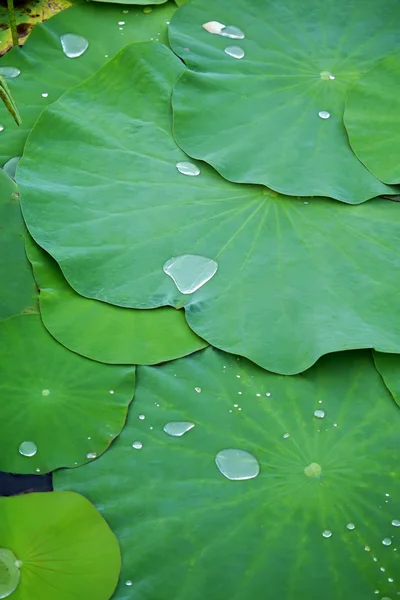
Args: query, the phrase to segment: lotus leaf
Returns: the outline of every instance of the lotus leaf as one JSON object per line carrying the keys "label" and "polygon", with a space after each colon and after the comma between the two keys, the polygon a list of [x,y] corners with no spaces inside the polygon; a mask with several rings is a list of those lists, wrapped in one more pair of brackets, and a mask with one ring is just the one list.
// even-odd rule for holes
{"label": "lotus leaf", "polygon": [[2,598],[8,597],[7,589],[12,589],[13,581],[17,587],[10,597],[14,600],[69,600],[73,598],[89,600],[109,600],[117,583],[121,561],[119,547],[117,540],[105,521],[92,504],[84,497],[72,492],[52,492],[50,493],[36,493],[8,498],[0,498],[0,593]]}
{"label": "lotus leaf", "polygon": [[[370,347],[387,352],[400,352],[400,327],[397,304],[399,218],[400,205],[381,199],[352,207],[326,199],[286,198],[261,186],[235,185],[223,179],[209,166],[200,163],[200,176],[182,176],[175,163],[188,159],[173,142],[168,102],[172,86],[184,68],[165,46],[147,43],[130,45],[89,80],[70,91],[42,114],[30,137],[18,171],[25,219],[35,240],[57,259],[68,282],[82,295],[125,307],[152,308],[163,305],[185,306],[187,322],[198,335],[216,347],[245,356],[269,370],[289,374],[307,369],[323,354],[343,349]],[[182,295],[162,269],[170,257],[193,253],[219,262],[217,274],[194,294]],[[51,155],[43,148],[51,144]]]}
{"label": "lotus leaf", "polygon": [[[350,86],[361,74],[398,46],[398,21],[400,17],[400,6],[397,0],[351,0],[281,0],[277,3],[258,0],[195,0],[185,5],[176,13],[170,28],[170,41],[173,49],[191,69],[183,74],[174,91],[174,132],[179,145],[190,156],[207,161],[230,181],[264,184],[284,194],[307,196],[327,196],[355,205],[380,194],[395,193],[371,174],[352,152],[343,123],[344,100]],[[239,29],[232,32],[245,39],[233,39],[208,32],[201,26],[212,21]]]}
{"label": "lotus leaf", "polygon": [[[23,49],[15,47],[1,59],[1,67],[15,67],[20,71],[20,75],[7,80],[22,117],[22,126],[18,128],[4,107],[0,107],[0,122],[5,129],[1,131],[0,166],[13,157],[21,155],[27,136],[40,113],[49,104],[53,102],[67,89],[75,85],[94,73],[103,64],[129,42],[156,39],[162,42],[167,41],[167,24],[176,8],[175,3],[169,2],[159,7],[154,7],[150,13],[144,13],[142,9],[130,6],[92,3],[86,2],[75,6],[36,26]],[[89,42],[89,48],[79,58],[71,59],[64,55],[59,37],[68,33],[84,36]]]}
{"label": "lotus leaf", "polygon": [[400,183],[400,102],[398,91],[400,84],[400,55],[398,54],[386,58],[360,77],[352,87],[346,100],[346,106],[344,116],[344,122],[348,133],[351,146],[356,155],[375,176],[387,183]]}
{"label": "lotus leaf", "polygon": [[149,311],[121,308],[83,297],[78,294],[69,286],[56,262],[31,239],[30,235],[27,239],[27,253],[33,267],[34,273],[40,289],[40,307],[42,320],[47,329],[58,341],[71,350],[89,358],[102,362],[118,364],[153,364],[177,358],[204,348],[207,344],[193,333],[186,323],[183,311],[178,311],[170,307],[161,308]]}
{"label": "lotus leaf", "polygon": [[19,195],[15,184],[1,168],[0,171],[0,244],[1,248],[0,259],[0,321],[13,315],[26,311],[36,311],[36,291],[30,267],[25,254],[24,245],[24,239],[25,231],[19,203]]}
{"label": "lotus leaf", "polygon": [[387,387],[391,393],[394,399],[400,407],[400,358],[398,355],[392,354],[374,353],[374,359],[376,367],[380,373]]}
{"label": "lotus leaf", "polygon": [[[391,524],[399,518],[399,411],[376,370],[369,352],[341,353],[325,357],[303,375],[287,377],[269,373],[246,361],[210,348],[189,357],[158,367],[139,367],[135,401],[130,408],[126,427],[107,453],[98,460],[79,469],[57,471],[54,475],[54,489],[72,489],[84,494],[98,505],[120,540],[123,558],[122,577],[115,600],[172,598],[191,600],[259,599],[276,595],[285,599],[340,600],[373,598],[377,588],[380,596],[395,597],[398,587],[400,529]],[[163,428],[170,422],[191,422],[195,426],[181,437],[168,435]],[[228,480],[233,475],[242,480]]]}
{"label": "lotus leaf", "polygon": [[0,323],[0,361],[2,374],[0,380],[0,397],[2,401],[2,418],[0,422],[0,469],[16,473],[28,473],[47,472],[62,466],[74,466],[94,459],[105,450],[120,432],[124,424],[128,406],[133,396],[135,377],[135,367],[107,365],[89,360],[69,351],[55,341],[46,330],[38,315],[21,315],[12,317]]}

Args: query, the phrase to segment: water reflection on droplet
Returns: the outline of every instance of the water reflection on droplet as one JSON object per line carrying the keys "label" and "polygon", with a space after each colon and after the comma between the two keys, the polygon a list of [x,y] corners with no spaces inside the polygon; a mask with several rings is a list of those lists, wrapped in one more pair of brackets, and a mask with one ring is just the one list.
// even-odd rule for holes
{"label": "water reflection on droplet", "polygon": [[232,39],[244,39],[245,35],[242,30],[241,30],[237,27],[232,25],[228,25],[228,26],[223,27],[220,32],[219,35]]}
{"label": "water reflection on droplet", "polygon": [[355,528],[355,524],[353,523],[349,523],[346,525],[347,529],[352,530],[356,529]]}
{"label": "water reflection on droplet", "polygon": [[20,444],[19,449],[19,453],[24,456],[29,457],[35,456],[37,452],[37,446],[34,442],[30,441],[24,441]]}
{"label": "water reflection on droplet", "polygon": [[395,527],[400,527],[400,520],[399,520],[396,519],[392,520],[391,524]]}
{"label": "water reflection on droplet", "polygon": [[227,46],[224,51],[227,55],[236,59],[241,59],[245,56],[245,52],[244,51],[241,47],[237,46]]}
{"label": "water reflection on droplet", "polygon": [[7,598],[15,591],[19,584],[20,578],[20,567],[22,566],[22,562],[18,560],[11,550],[4,548],[0,548],[0,598]]}
{"label": "water reflection on droplet", "polygon": [[10,158],[3,166],[3,169],[7,174],[10,177],[14,179],[16,171],[17,165],[21,157],[19,156],[18,156]]}
{"label": "water reflection on droplet", "polygon": [[67,57],[72,59],[77,58],[84,54],[88,47],[89,43],[87,39],[82,36],[75,34],[68,33],[61,36],[60,39],[62,47],[64,53]]}
{"label": "water reflection on droplet", "polygon": [[15,78],[19,76],[21,71],[17,67],[9,66],[2,66],[4,67],[0,67],[0,76],[5,77],[3,78],[10,79]]}
{"label": "water reflection on droplet", "polygon": [[382,540],[382,544],[385,546],[390,546],[392,544],[392,540],[389,538],[385,538]]}
{"label": "water reflection on droplet", "polygon": [[322,410],[318,409],[314,411],[314,416],[321,419],[325,417],[325,412]]}
{"label": "water reflection on droplet", "polygon": [[195,427],[195,424],[191,422],[179,421],[174,422],[170,422],[166,424],[163,429],[165,433],[171,436],[176,437],[180,437]]}
{"label": "water reflection on droplet", "polygon": [[215,460],[217,466],[221,473],[227,478],[231,480],[246,480],[254,478],[260,473],[260,467],[258,461],[253,455],[246,451],[239,449],[225,449],[217,453]]}
{"label": "water reflection on droplet", "polygon": [[317,463],[313,462],[304,468],[304,472],[307,477],[313,478],[317,478],[321,475],[322,469],[321,465]]}
{"label": "water reflection on droplet", "polygon": [[330,114],[328,111],[319,111],[318,115],[320,118],[325,120],[326,119],[330,118],[331,115]]}
{"label": "water reflection on droplet", "polygon": [[97,457],[97,453],[93,452],[90,452],[86,454],[86,458],[89,459],[95,459]]}
{"label": "water reflection on droplet", "polygon": [[332,532],[329,530],[324,530],[322,534],[323,537],[326,538],[330,538],[332,536]]}
{"label": "water reflection on droplet", "polygon": [[142,449],[143,445],[142,442],[138,441],[135,441],[132,445],[133,448],[136,449]]}
{"label": "water reflection on droplet", "polygon": [[200,169],[194,164],[188,161],[181,161],[176,163],[176,167],[179,172],[184,175],[191,176],[198,176],[200,173]]}
{"label": "water reflection on droplet", "polygon": [[179,291],[184,294],[190,294],[195,292],[211,279],[217,271],[218,265],[216,261],[212,259],[196,255],[187,254],[176,257],[174,257],[166,261],[163,267],[164,272],[172,278]]}

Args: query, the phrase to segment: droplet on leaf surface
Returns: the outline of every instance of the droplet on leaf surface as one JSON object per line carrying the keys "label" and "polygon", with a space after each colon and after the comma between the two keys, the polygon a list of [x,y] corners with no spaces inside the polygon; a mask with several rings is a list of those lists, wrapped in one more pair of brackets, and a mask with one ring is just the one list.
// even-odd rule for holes
{"label": "droplet on leaf surface", "polygon": [[253,455],[246,451],[239,449],[225,449],[217,453],[215,460],[217,466],[221,473],[227,478],[231,480],[246,480],[254,478],[260,473],[260,467],[258,461]]}
{"label": "droplet on leaf surface", "polygon": [[328,111],[319,111],[318,115],[319,115],[320,118],[325,120],[330,118],[331,115],[330,114]]}
{"label": "droplet on leaf surface", "polygon": [[237,46],[229,46],[225,48],[224,52],[228,55],[236,59],[241,59],[245,56],[245,52],[244,51],[241,47]]}
{"label": "droplet on leaf surface", "polygon": [[164,272],[172,278],[179,291],[184,294],[190,294],[195,292],[211,279],[217,271],[218,267],[217,262],[212,259],[196,255],[187,254],[169,259],[163,266]]}
{"label": "droplet on leaf surface", "polygon": [[19,453],[24,456],[29,457],[30,457],[34,456],[37,452],[37,447],[35,443],[31,441],[24,441],[20,444],[19,449]]}
{"label": "droplet on leaf surface", "polygon": [[194,164],[190,162],[186,161],[181,161],[177,163],[176,162],[176,167],[181,174],[188,176],[198,176],[200,173],[200,169]]}
{"label": "droplet on leaf surface", "polygon": [[209,21],[211,22],[204,23],[202,26],[206,31],[213,34],[218,34],[218,36],[221,32],[223,28],[224,29],[225,25],[216,21]]}
{"label": "droplet on leaf surface", "polygon": [[3,66],[5,67],[0,67],[0,76],[2,76],[7,79],[10,79],[15,78],[19,76],[21,71],[17,67],[9,66]]}
{"label": "droplet on leaf surface", "polygon": [[317,463],[314,462],[309,464],[309,465],[305,467],[304,472],[306,476],[312,478],[316,478],[320,476],[322,471],[322,467]]}
{"label": "droplet on leaf surface", "polygon": [[241,30],[237,27],[236,26],[228,25],[221,30],[219,34],[224,37],[226,37],[232,39],[244,39],[245,35],[242,30]]}
{"label": "droplet on leaf surface", "polygon": [[321,419],[325,417],[325,412],[322,410],[318,409],[314,411],[314,416]]}
{"label": "droplet on leaf surface", "polygon": [[355,528],[355,527],[354,523],[349,523],[346,525],[347,529],[352,530],[356,529]]}
{"label": "droplet on leaf surface", "polygon": [[138,441],[135,441],[132,445],[133,448],[136,449],[142,449],[143,445],[142,442]]}
{"label": "droplet on leaf surface", "polygon": [[382,544],[386,546],[390,546],[392,544],[392,540],[389,538],[385,538],[382,540]]}
{"label": "droplet on leaf surface", "polygon": [[1,599],[9,597],[14,592],[18,586],[20,578],[20,572],[19,568],[22,564],[16,557],[11,550],[4,548],[0,548],[0,597]]}
{"label": "droplet on leaf surface", "polygon": [[176,437],[180,437],[195,427],[195,424],[191,422],[181,421],[174,422],[170,422],[166,424],[163,428],[164,432],[171,436]]}
{"label": "droplet on leaf surface", "polygon": [[400,520],[399,520],[396,519],[392,520],[391,524],[396,527],[400,527]]}
{"label": "droplet on leaf surface", "polygon": [[322,534],[324,538],[330,538],[332,536],[332,532],[329,530],[324,530]]}
{"label": "droplet on leaf surface", "polygon": [[82,36],[75,34],[68,33],[61,36],[60,39],[62,47],[64,53],[67,57],[72,59],[77,58],[84,54],[88,47],[89,43],[87,39]]}

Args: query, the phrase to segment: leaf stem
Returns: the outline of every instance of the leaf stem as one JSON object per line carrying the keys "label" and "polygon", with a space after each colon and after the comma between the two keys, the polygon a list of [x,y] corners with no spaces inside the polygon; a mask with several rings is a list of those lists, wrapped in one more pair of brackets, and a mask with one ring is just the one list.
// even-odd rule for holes
{"label": "leaf stem", "polygon": [[12,41],[14,46],[18,45],[19,40],[18,39],[17,25],[16,23],[14,7],[14,0],[7,0],[8,11],[9,15],[10,29],[11,29]]}

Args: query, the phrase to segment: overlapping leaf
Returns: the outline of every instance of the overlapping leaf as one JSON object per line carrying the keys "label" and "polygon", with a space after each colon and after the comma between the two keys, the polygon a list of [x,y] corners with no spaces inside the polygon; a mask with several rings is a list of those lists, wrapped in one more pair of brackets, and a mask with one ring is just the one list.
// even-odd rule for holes
{"label": "overlapping leaf", "polygon": [[0,397],[2,401],[2,418],[0,422],[0,470],[18,473],[29,473],[46,472],[62,466],[74,466],[92,460],[105,451],[124,425],[128,406],[133,397],[135,377],[135,367],[107,365],[89,360],[69,351],[55,341],[43,326],[39,315],[22,315],[12,317],[0,323],[0,361],[2,374],[0,380]]}
{"label": "overlapping leaf", "polygon": [[[386,389],[368,352],[343,353],[326,357],[304,375],[290,377],[273,375],[247,362],[209,348],[190,357],[158,367],[139,367],[137,394],[121,436],[99,460],[80,469],[55,472],[55,489],[73,489],[86,495],[99,506],[120,540],[123,557],[122,579],[115,600],[169,598],[199,600],[207,596],[209,600],[263,598],[266,590],[285,599],[344,600],[364,600],[379,590],[379,598],[394,597],[400,590],[398,583],[400,529],[391,522],[400,523],[398,498],[400,491],[398,472],[399,409]],[[230,481],[217,469],[215,458],[224,448],[248,451],[260,464],[260,475],[247,480]],[[168,422],[194,423],[194,428],[181,437],[171,437],[162,430]]]}
{"label": "overlapping leaf", "polygon": [[12,600],[69,600],[74,597],[89,600],[109,600],[117,583],[121,561],[118,542],[102,517],[86,498],[75,493],[67,492],[36,493],[8,498],[0,498],[0,597],[5,598],[11,595]]}
{"label": "overlapping leaf", "polygon": [[[202,172],[196,178],[179,174],[175,163],[187,159],[172,140],[169,101],[172,86],[184,67],[165,47],[151,43],[130,46],[88,81],[71,91],[42,115],[30,138],[18,171],[21,184],[24,214],[33,237],[59,262],[68,281],[80,294],[120,306],[150,308],[163,305],[184,306],[189,326],[201,337],[219,348],[246,356],[269,370],[290,374],[309,368],[322,354],[345,349],[371,347],[390,353],[400,351],[400,329],[396,289],[400,265],[397,249],[400,232],[398,204],[381,199],[352,207],[326,199],[286,198],[260,186],[235,185],[226,181],[206,165],[198,164]],[[162,267],[169,258],[184,254],[198,254],[218,261],[219,269],[214,278],[192,295],[181,295]],[[42,149],[51,144],[51,154]]]}
{"label": "overlapping leaf", "polygon": [[[182,149],[193,157],[207,161],[231,181],[264,184],[284,194],[307,196],[329,196],[355,205],[377,195],[394,192],[375,178],[358,160],[351,150],[342,120],[346,93],[353,82],[365,71],[398,46],[397,22],[400,17],[400,6],[396,0],[358,0],[350,2],[346,0],[282,0],[278,2],[259,0],[194,0],[181,8],[172,21],[170,31],[170,44],[191,70],[184,73],[176,86],[173,99],[175,136]],[[245,39],[233,39],[210,33],[201,26],[211,21],[239,28]],[[238,55],[237,47],[246,54],[240,61],[231,54]],[[235,30],[236,38],[243,36]]]}

